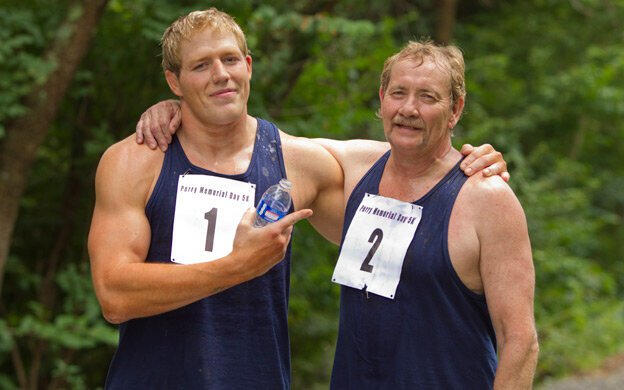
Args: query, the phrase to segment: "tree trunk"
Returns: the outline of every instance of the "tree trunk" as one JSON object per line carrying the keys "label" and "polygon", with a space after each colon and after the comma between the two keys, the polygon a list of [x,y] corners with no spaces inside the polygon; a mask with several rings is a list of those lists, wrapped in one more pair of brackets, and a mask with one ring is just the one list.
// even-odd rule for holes
{"label": "tree trunk", "polygon": [[457,4],[457,0],[440,0],[438,3],[438,12],[435,36],[435,42],[442,44],[449,44],[452,39],[454,27],[456,19]]}
{"label": "tree trunk", "polygon": [[54,120],[61,102],[79,64],[86,53],[92,36],[104,10],[108,0],[84,0],[73,4],[64,23],[58,32],[69,31],[64,34],[60,33],[45,55],[46,59],[55,63],[56,67],[43,84],[34,88],[24,101],[29,113],[16,120],[7,127],[5,136],[0,147],[0,216],[0,286],[1,293],[5,267],[11,243],[14,226],[18,215],[20,200],[26,185],[30,168],[36,157],[36,152],[48,133],[49,127]]}

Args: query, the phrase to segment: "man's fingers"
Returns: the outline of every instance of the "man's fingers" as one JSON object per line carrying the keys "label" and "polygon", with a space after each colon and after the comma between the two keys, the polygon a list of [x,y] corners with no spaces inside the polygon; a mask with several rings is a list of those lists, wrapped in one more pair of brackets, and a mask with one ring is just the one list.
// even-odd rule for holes
{"label": "man's fingers", "polygon": [[461,151],[460,149],[461,154],[465,156],[471,153],[474,148],[471,144],[464,144],[463,146],[462,144]]}
{"label": "man's fingers", "polygon": [[483,174],[484,176],[488,176],[499,175],[506,171],[506,164],[503,162],[495,162],[483,169]]}
{"label": "man's fingers", "polygon": [[155,114],[156,116],[155,120],[156,120],[158,128],[158,137],[159,145],[162,149],[162,144],[163,140],[167,146],[171,141],[171,134],[169,131],[169,126],[171,115],[169,112],[162,111],[158,110]]}
{"label": "man's fingers", "polygon": [[157,147],[157,143],[152,133],[151,128],[151,119],[147,114],[144,119],[141,120],[142,125],[140,130],[143,135],[145,143],[147,144],[150,149],[154,149]]}
{"label": "man's fingers", "polygon": [[140,119],[136,126],[135,131],[135,139],[136,143],[141,144],[142,144],[144,140],[141,128],[142,123]]}
{"label": "man's fingers", "polygon": [[159,112],[155,112],[149,111],[149,126],[146,130],[146,137],[148,134],[153,137],[154,141],[159,148],[164,152],[168,143],[166,137],[163,133],[163,130],[169,136],[170,136],[166,130],[167,123],[169,122],[157,113]]}
{"label": "man's fingers", "polygon": [[284,230],[290,226],[294,225],[294,224],[303,219],[310,217],[313,213],[311,209],[301,209],[303,210],[296,211],[285,216],[281,219],[275,223],[280,225],[280,227]]}
{"label": "man's fingers", "polygon": [[497,161],[502,160],[500,153],[495,151],[495,149],[489,144],[485,144],[478,147],[473,147],[472,151],[469,155],[465,157],[460,167],[464,171],[466,175],[470,176],[474,173],[479,171]]}
{"label": "man's fingers", "polygon": [[240,225],[241,224],[253,225],[253,224],[255,220],[256,213],[256,209],[251,207],[246,210],[241,219]]}
{"label": "man's fingers", "polygon": [[173,117],[172,117],[169,125],[169,129],[168,129],[170,134],[174,134],[179,127],[181,122],[181,110],[178,108],[175,113]]}
{"label": "man's fingers", "polygon": [[462,155],[466,156],[463,160],[460,165],[460,167],[463,171],[473,160],[474,162],[474,157],[470,154],[474,151],[474,147],[470,144],[464,144],[461,149],[460,151]]}
{"label": "man's fingers", "polygon": [[482,156],[473,161],[465,170],[466,175],[470,176],[471,175],[482,170],[485,176],[497,175],[504,171],[506,166],[502,161],[502,156],[499,152],[495,152],[484,156]]}

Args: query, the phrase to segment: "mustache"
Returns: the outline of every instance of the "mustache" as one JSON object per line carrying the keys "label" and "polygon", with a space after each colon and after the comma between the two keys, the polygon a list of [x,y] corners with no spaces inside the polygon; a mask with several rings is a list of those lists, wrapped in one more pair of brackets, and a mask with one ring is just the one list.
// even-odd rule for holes
{"label": "mustache", "polygon": [[395,125],[411,127],[418,128],[422,128],[425,126],[424,125],[420,120],[400,117],[401,118],[397,118],[393,119],[392,123]]}

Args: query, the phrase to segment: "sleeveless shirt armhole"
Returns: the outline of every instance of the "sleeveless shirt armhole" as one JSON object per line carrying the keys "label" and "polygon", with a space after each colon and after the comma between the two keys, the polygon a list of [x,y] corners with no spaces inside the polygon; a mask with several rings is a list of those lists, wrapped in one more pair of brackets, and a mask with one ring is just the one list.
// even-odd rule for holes
{"label": "sleeveless shirt armhole", "polygon": [[270,130],[271,138],[276,141],[276,146],[278,159],[281,173],[283,178],[287,179],[287,177],[283,155],[281,147],[281,138],[279,132],[279,130],[276,125],[272,123],[259,118],[257,118],[258,121],[262,121],[264,125],[268,126],[269,130]]}
{"label": "sleeveless shirt armhole", "polygon": [[[444,249],[443,254],[447,269],[451,276],[454,282],[463,293],[469,298],[481,303],[486,303],[485,294],[476,293],[468,288],[461,279],[453,266],[450,255],[448,244],[448,233],[452,211],[455,206],[455,201],[461,189],[460,189],[455,196],[453,203],[453,207],[444,215],[444,224],[443,245]],[[459,171],[460,175],[464,173],[459,169],[459,162],[456,167]]]}
{"label": "sleeveless shirt armhole", "polygon": [[[283,178],[287,179],[287,175],[286,172],[284,159],[281,147],[281,138],[279,132],[279,130],[276,125],[272,123],[259,118],[257,118],[258,121],[262,121],[268,128],[270,132],[271,138],[276,141],[276,147],[279,165],[282,177]],[[291,202],[290,210],[289,211],[290,213],[294,212],[294,203]]]}
{"label": "sleeveless shirt armhole", "polygon": [[[362,185],[364,185],[364,182],[372,171],[378,168],[379,165],[385,165],[390,155],[391,151],[392,150],[388,150],[374,163],[360,179],[352,191],[347,201],[347,205],[351,200],[353,196]],[[379,193],[379,187],[377,185],[376,195]]]}
{"label": "sleeveless shirt armhole", "polygon": [[[364,186],[366,181],[371,173],[375,170],[378,169],[379,165],[385,165],[389,157],[391,150],[389,150],[376,161],[359,180],[355,187],[353,188],[345,206],[345,214],[343,222],[343,229],[340,244],[341,249],[345,238],[348,228],[351,223],[354,214],[349,215],[350,214],[348,211],[352,200],[355,201],[354,195],[359,191],[360,187]],[[377,184],[376,195],[380,192]],[[354,203],[355,207],[359,205]]]}
{"label": "sleeveless shirt armhole", "polygon": [[[167,172],[171,163],[171,158],[172,153],[166,152],[163,161],[159,174],[157,181],[145,207],[145,213],[149,220],[153,212],[155,200],[160,193],[164,184],[164,177],[163,172]],[[171,147],[173,147],[174,142],[172,141]],[[172,137],[176,137],[175,135]]]}

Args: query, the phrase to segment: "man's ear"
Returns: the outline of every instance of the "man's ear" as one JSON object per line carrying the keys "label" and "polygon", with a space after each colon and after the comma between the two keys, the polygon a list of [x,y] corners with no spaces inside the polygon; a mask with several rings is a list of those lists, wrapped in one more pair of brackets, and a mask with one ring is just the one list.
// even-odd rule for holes
{"label": "man's ear", "polygon": [[384,96],[384,91],[382,87],[380,85],[379,92],[379,97],[380,101],[382,101]]}
{"label": "man's ear", "polygon": [[458,122],[461,117],[464,108],[465,102],[465,97],[462,96],[458,98],[458,99],[455,103],[452,108],[452,114],[449,120],[449,129],[453,129]]}
{"label": "man's ear", "polygon": [[181,97],[182,97],[182,92],[179,83],[178,77],[175,73],[168,70],[165,70],[165,77],[168,84],[171,90],[176,96]]}
{"label": "man's ear", "polygon": [[249,73],[249,76],[251,80],[252,70],[252,57],[248,55],[244,57],[246,58],[245,59]]}

